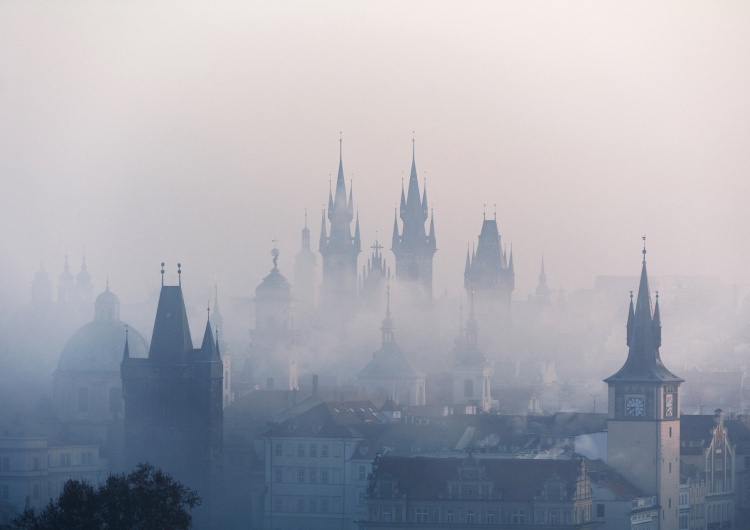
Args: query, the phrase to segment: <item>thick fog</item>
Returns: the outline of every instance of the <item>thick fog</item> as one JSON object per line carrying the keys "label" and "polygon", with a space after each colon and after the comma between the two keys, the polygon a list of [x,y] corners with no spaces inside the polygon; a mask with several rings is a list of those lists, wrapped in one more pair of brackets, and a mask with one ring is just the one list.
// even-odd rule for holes
{"label": "thick fog", "polygon": [[[47,2],[7,1],[0,4],[0,175],[3,185],[0,273],[0,313],[4,335],[14,334],[8,318],[31,298],[31,281],[42,264],[54,285],[67,255],[75,275],[85,254],[96,296],[108,282],[123,302],[123,317],[150,338],[162,260],[166,263],[165,282],[176,284],[179,261],[196,341],[216,284],[239,349],[253,323],[249,299],[272,265],[270,251],[275,245],[280,249],[279,267],[290,281],[306,213],[313,246],[317,250],[321,212],[338,169],[340,137],[347,185],[351,180],[362,233],[361,269],[376,238],[385,245],[387,265],[394,266],[389,244],[403,179],[408,180],[414,141],[420,187],[425,180],[438,238],[433,287],[436,298],[447,297],[453,310],[440,315],[445,337],[405,337],[406,346],[423,354],[435,344],[446,359],[458,326],[467,244],[476,242],[484,214],[497,217],[502,239],[515,259],[515,300],[522,302],[535,290],[543,255],[550,288],[567,294],[594,288],[597,276],[630,276],[634,278],[604,310],[612,316],[602,341],[558,348],[560,355],[608,346],[614,365],[592,367],[594,380],[610,374],[624,360],[624,336],[607,339],[611,326],[625,326],[628,290],[637,288],[642,234],[648,235],[650,274],[664,277],[711,276],[721,287],[736,286],[730,306],[738,307],[750,283],[750,220],[748,214],[750,151],[750,5],[739,2],[407,2],[352,3],[348,2]],[[360,317],[351,335],[364,352],[379,347],[380,310],[370,320]],[[584,339],[574,330],[604,305],[588,308],[583,297],[554,327],[567,328],[565,340]],[[399,329],[417,326],[415,316],[400,314],[396,297],[393,315]],[[665,348],[676,335],[664,306]]]}

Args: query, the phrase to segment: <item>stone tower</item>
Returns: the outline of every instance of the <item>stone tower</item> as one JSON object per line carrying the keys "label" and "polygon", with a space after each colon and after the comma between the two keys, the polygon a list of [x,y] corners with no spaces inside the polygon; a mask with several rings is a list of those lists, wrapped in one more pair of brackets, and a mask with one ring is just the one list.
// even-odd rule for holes
{"label": "stone tower", "polygon": [[[395,258],[395,276],[397,281],[419,288],[421,295],[428,300],[432,298],[432,289],[433,257],[436,251],[436,243],[434,223],[434,215],[430,221],[429,234],[425,229],[425,224],[428,218],[428,206],[426,184],[420,199],[420,193],[415,162],[413,141],[413,155],[407,194],[402,187],[399,214],[394,216],[394,223],[392,241],[392,248]],[[402,228],[399,234],[398,217],[402,220]]]}
{"label": "stone tower", "polygon": [[511,323],[511,297],[514,287],[514,270],[512,248],[509,257],[502,247],[496,217],[490,220],[485,217],[478,240],[478,244],[474,252],[467,251],[464,279],[464,285],[468,295],[474,291],[478,324],[484,329],[489,331],[487,338],[493,348],[506,351],[510,343]]}
{"label": "stone tower", "polygon": [[[296,362],[293,356],[294,343],[300,337],[295,324],[295,305],[296,301],[293,288],[279,270],[278,265],[279,251],[276,247],[272,250],[273,268],[257,287],[255,291],[255,329],[251,330],[250,352],[253,376],[257,380],[265,377],[267,387],[274,388],[276,384],[283,389],[293,390],[298,388],[296,369]],[[283,384],[286,379],[289,384]]]}
{"label": "stone tower", "polygon": [[356,303],[357,295],[357,257],[361,250],[359,219],[357,214],[354,236],[351,231],[351,224],[354,218],[353,195],[350,187],[348,201],[344,177],[340,139],[340,156],[335,195],[329,189],[328,210],[327,215],[330,226],[330,231],[326,224],[326,213],[324,209],[322,217],[319,250],[323,258],[322,272],[321,305],[326,312],[342,315],[350,314]]}
{"label": "stone tower", "polygon": [[223,424],[222,390],[223,374],[221,357],[208,319],[200,348],[193,347],[181,286],[164,286],[162,269],[162,283],[151,342],[147,358],[132,358],[127,339],[121,365],[124,412],[126,463],[131,468],[140,462],[151,462],[198,492],[202,499],[202,506],[198,515],[203,527],[209,528],[208,520],[212,518],[216,500],[220,495],[220,481],[222,474]]}
{"label": "stone tower", "polygon": [[655,306],[652,311],[645,257],[646,253],[644,244],[641,278],[635,308],[633,304],[632,292],[626,329],[629,351],[624,365],[618,372],[605,380],[608,386],[608,463],[647,495],[655,495],[660,508],[659,529],[678,528],[679,481],[680,471],[680,415],[679,388],[683,380],[669,371],[660,360],[661,331],[658,291]]}

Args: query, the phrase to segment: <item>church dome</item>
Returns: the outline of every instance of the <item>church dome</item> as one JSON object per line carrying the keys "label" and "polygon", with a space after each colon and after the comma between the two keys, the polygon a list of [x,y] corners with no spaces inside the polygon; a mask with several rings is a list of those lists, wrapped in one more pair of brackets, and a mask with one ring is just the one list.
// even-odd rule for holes
{"label": "church dome", "polygon": [[[77,330],[68,341],[62,351],[57,369],[71,371],[119,371],[122,360],[126,336],[126,324],[118,320],[95,320]],[[128,345],[131,358],[144,358],[148,356],[148,344],[142,335],[134,328],[128,327]]]}
{"label": "church dome", "polygon": [[109,286],[107,284],[107,289],[97,296],[95,303],[95,320],[119,320],[120,316],[120,302],[118,296],[109,290]]}
{"label": "church dome", "polygon": [[292,287],[284,276],[278,271],[277,263],[279,252],[275,247],[272,252],[274,266],[269,275],[265,277],[256,289],[256,300],[266,300],[289,301],[293,299],[292,293],[293,291]]}
{"label": "church dome", "polygon": [[274,268],[269,275],[266,276],[256,289],[256,298],[266,300],[290,300],[292,297],[292,287],[283,275],[281,275],[277,268]]}

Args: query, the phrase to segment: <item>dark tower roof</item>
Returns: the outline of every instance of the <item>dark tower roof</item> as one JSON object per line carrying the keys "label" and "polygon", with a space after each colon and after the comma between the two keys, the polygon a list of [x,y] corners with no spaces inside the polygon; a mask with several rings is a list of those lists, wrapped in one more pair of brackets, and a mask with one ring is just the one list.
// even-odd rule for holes
{"label": "dark tower roof", "polygon": [[514,276],[512,260],[512,249],[509,263],[501,247],[501,240],[496,219],[488,219],[484,218],[476,251],[470,259],[468,253],[464,277],[465,288],[485,289],[490,288],[498,288],[502,285],[509,287],[512,291],[514,284]]}
{"label": "dark tower roof", "polygon": [[665,367],[660,358],[659,348],[661,344],[661,330],[660,315],[658,305],[658,293],[655,312],[652,313],[651,302],[645,256],[646,252],[644,245],[642,269],[635,309],[633,309],[632,292],[627,325],[627,338],[626,342],[629,347],[628,356],[624,365],[618,372],[604,381],[608,383],[621,382],[682,382],[683,380],[672,373]]}
{"label": "dark tower roof", "polygon": [[149,353],[149,359],[156,362],[182,363],[185,359],[185,353],[193,348],[191,336],[181,286],[166,286],[162,285],[160,294]]}
{"label": "dark tower roof", "polygon": [[201,353],[205,360],[213,361],[214,360],[220,360],[217,341],[215,341],[211,327],[210,318],[207,318],[207,321],[201,348]]}

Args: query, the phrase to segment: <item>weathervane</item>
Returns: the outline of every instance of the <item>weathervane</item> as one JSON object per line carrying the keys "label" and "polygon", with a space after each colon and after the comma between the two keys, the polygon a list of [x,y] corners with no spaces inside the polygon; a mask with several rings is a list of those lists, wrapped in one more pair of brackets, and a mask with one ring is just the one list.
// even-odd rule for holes
{"label": "weathervane", "polygon": [[274,248],[272,249],[271,254],[273,258],[274,269],[277,269],[277,263],[278,257],[280,253],[277,247],[278,239],[271,240],[274,244]]}

